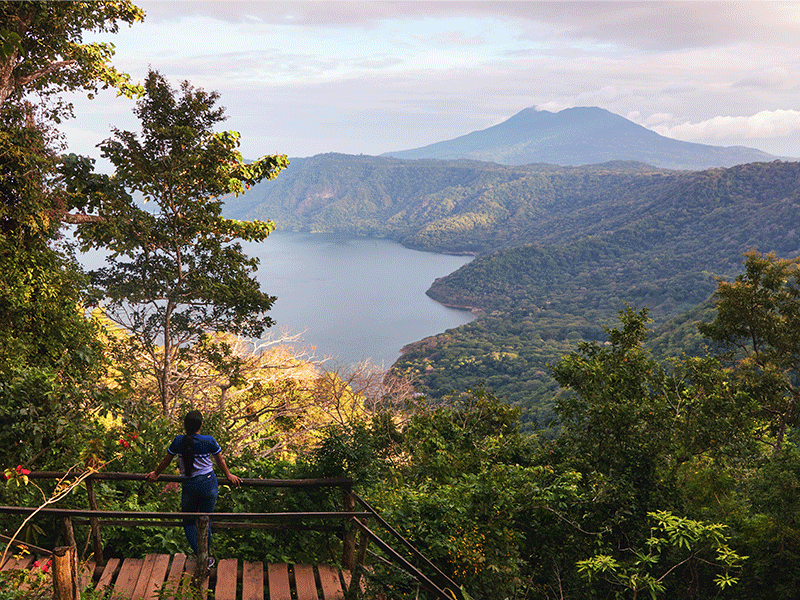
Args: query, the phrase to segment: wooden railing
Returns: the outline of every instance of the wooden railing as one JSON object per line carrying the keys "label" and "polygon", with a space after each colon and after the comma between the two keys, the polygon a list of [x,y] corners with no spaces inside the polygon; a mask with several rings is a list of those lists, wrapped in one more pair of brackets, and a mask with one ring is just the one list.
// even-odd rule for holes
{"label": "wooden railing", "polygon": [[[355,569],[350,589],[354,590],[358,589],[364,566],[367,542],[371,541],[387,555],[391,561],[398,565],[401,569],[413,576],[420,584],[443,600],[464,600],[464,595],[461,588],[421,553],[392,527],[363,499],[351,492],[353,497],[379,525],[405,549],[412,556],[412,561],[408,560],[370,529],[367,522],[360,521],[358,517],[353,517],[353,523],[361,531],[362,537],[359,547],[358,557],[355,563]],[[423,569],[432,574],[430,577],[425,574]]]}
{"label": "wooden railing", "polygon": [[[77,572],[65,575],[64,570],[76,567],[76,545],[72,524],[73,519],[88,519],[95,563],[104,563],[101,525],[126,526],[171,526],[181,524],[185,518],[196,518],[198,525],[198,554],[194,576],[196,582],[203,581],[208,575],[208,527],[212,520],[215,528],[252,528],[281,526],[290,527],[299,521],[305,522],[304,528],[322,531],[337,531],[343,540],[342,566],[352,572],[352,581],[347,592],[348,599],[357,597],[364,571],[368,543],[372,543],[400,568],[413,577],[426,589],[442,600],[463,600],[463,595],[458,585],[428,560],[383,519],[368,503],[353,492],[353,481],[348,478],[306,479],[242,479],[242,486],[250,487],[307,489],[338,487],[342,492],[341,510],[313,512],[243,513],[208,513],[109,511],[99,510],[93,482],[100,480],[125,481],[145,481],[146,474],[99,472],[85,478],[89,509],[16,507],[0,506],[0,513],[24,515],[37,514],[60,518],[66,546],[54,550],[55,600],[71,600],[76,597],[68,590],[59,590],[59,580],[63,580],[66,587],[71,576],[73,590],[76,586]],[[369,528],[370,519],[385,530],[412,559],[405,558]],[[58,472],[32,472],[28,478],[61,480],[66,474]],[[183,481],[180,476],[161,475],[158,481],[175,482]],[[308,521],[339,522],[339,526],[319,525],[307,525]],[[356,556],[356,531],[361,532]],[[218,478],[219,484],[231,484],[226,478]],[[363,510],[355,511],[357,502]],[[68,557],[57,561],[59,555]]]}

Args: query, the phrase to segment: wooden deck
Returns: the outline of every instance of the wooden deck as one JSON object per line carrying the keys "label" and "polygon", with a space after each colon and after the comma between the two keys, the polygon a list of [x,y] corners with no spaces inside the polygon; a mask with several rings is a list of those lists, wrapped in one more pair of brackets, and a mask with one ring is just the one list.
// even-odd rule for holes
{"label": "wooden deck", "polygon": [[[343,600],[343,587],[349,580],[348,573],[328,565],[307,565],[267,564],[242,561],[233,558],[219,560],[202,587],[213,591],[213,600]],[[95,567],[90,563],[84,567],[82,582],[83,589],[94,581],[95,589],[110,591],[110,600],[157,600],[160,591],[164,589],[166,599],[172,598],[191,578],[195,566],[194,559],[181,554],[173,556],[153,554],[141,559],[109,559],[104,567]],[[12,559],[2,566],[3,570],[28,567],[31,560],[19,561]]]}

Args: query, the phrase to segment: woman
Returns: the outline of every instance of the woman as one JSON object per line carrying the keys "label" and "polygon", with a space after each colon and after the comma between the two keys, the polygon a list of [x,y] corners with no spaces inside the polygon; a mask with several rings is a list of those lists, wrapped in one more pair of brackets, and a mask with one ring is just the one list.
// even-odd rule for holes
{"label": "woman", "polygon": [[[174,456],[178,455],[180,471],[183,477],[181,499],[181,512],[213,513],[218,494],[218,485],[211,461],[212,457],[217,465],[231,484],[237,487],[241,484],[241,478],[231,474],[221,452],[221,448],[212,436],[198,434],[202,424],[202,414],[194,409],[185,416],[184,425],[187,434],[176,436],[168,448],[167,453],[154,471],[147,474],[146,481],[155,482],[161,473],[170,463]],[[193,551],[197,554],[197,528],[195,519],[184,519],[183,524],[186,537]],[[214,559],[209,557],[209,566],[213,565]],[[209,548],[210,546],[210,529],[209,531]]]}

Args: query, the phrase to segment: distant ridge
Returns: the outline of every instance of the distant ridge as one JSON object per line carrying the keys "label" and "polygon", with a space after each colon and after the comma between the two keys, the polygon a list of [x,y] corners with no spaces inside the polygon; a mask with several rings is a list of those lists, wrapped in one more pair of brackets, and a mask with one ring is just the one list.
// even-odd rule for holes
{"label": "distant ridge", "polygon": [[658,167],[672,169],[697,170],[755,162],[767,162],[780,158],[759,150],[740,146],[721,147],[680,141],[662,136],[625,118],[598,107],[580,107],[562,110],[556,113],[527,108],[498,125],[449,140],[436,143],[415,149],[388,153],[383,155],[404,159],[436,159],[449,160],[468,159],[510,165],[545,163],[566,166],[577,166],[616,161],[639,161]]}

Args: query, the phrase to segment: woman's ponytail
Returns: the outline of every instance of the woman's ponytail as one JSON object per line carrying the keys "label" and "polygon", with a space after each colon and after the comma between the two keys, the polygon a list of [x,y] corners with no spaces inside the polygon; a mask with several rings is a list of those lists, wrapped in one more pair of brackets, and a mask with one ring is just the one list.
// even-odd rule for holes
{"label": "woman's ponytail", "polygon": [[184,423],[186,434],[183,438],[181,446],[181,454],[185,477],[191,477],[193,471],[195,455],[193,435],[198,432],[202,424],[202,416],[200,412],[195,410],[188,413],[184,419]]}

